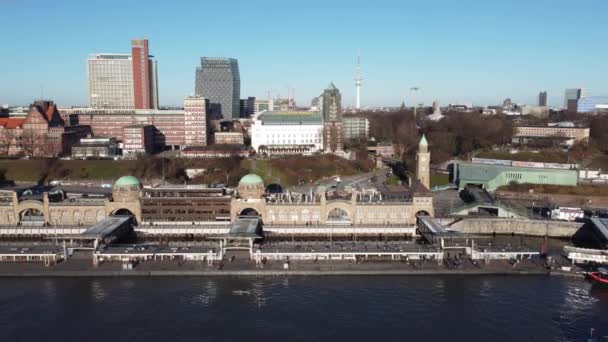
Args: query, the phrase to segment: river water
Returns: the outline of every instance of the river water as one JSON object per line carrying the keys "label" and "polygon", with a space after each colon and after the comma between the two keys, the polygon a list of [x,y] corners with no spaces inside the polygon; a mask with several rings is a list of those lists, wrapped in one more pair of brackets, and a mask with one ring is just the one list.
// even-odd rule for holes
{"label": "river water", "polygon": [[595,328],[603,335],[608,335],[608,290],[594,288],[583,280],[544,276],[384,276],[240,278],[217,277],[133,278],[72,278],[0,279],[0,341],[178,341],[351,341],[585,341],[590,328]]}

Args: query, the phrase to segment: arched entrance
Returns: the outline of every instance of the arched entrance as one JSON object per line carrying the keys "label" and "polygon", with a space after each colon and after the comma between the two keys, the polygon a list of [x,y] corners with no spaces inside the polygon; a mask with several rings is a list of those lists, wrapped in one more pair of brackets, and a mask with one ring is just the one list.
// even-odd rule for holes
{"label": "arched entrance", "polygon": [[38,209],[34,208],[29,208],[24,210],[19,214],[20,222],[23,224],[30,224],[28,225],[37,224],[44,224],[45,220],[44,217],[44,213]]}
{"label": "arched entrance", "polygon": [[239,216],[246,216],[259,217],[260,215],[257,210],[256,210],[252,208],[244,208],[239,214]]}
{"label": "arched entrance", "polygon": [[128,209],[124,208],[120,208],[120,209],[115,210],[111,213],[112,215],[129,216],[136,216]]}
{"label": "arched entrance", "polygon": [[281,185],[276,183],[275,183],[268,185],[266,188],[266,193],[271,194],[278,194],[283,193],[283,189]]}
{"label": "arched entrance", "polygon": [[426,216],[430,216],[428,212],[424,210],[419,210],[421,211],[416,212],[415,216],[416,218],[416,233],[417,235],[421,235],[420,228],[421,223],[420,221],[420,217]]}
{"label": "arched entrance", "polygon": [[327,219],[328,223],[350,223],[351,221],[349,215],[344,209],[340,208],[335,208],[329,212],[328,215]]}

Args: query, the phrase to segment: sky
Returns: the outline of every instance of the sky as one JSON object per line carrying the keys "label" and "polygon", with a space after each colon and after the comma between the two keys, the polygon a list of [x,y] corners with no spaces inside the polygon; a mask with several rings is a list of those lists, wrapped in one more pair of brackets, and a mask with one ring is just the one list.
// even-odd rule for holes
{"label": "sky", "polygon": [[275,96],[286,97],[288,87],[294,87],[297,105],[308,105],[332,80],[342,92],[344,105],[354,104],[354,76],[357,51],[360,51],[363,80],[361,91],[362,106],[395,106],[412,103],[411,87],[420,87],[416,100],[429,106],[436,99],[443,105],[451,103],[498,104],[508,97],[519,104],[535,104],[538,91],[548,91],[550,105],[561,107],[565,88],[583,87],[589,89],[591,95],[608,95],[608,27],[605,23],[608,4],[607,0],[428,0],[362,1],[358,0],[262,1],[211,0],[189,1],[120,0],[86,1],[0,0],[0,104],[25,105],[42,96],[52,99],[61,106],[87,105],[86,58],[93,53],[130,53],[130,39],[146,37],[149,41],[150,51],[157,58],[160,106],[181,105],[184,97],[193,93],[195,69],[202,56],[238,58],[241,78],[241,98],[252,96],[267,98],[269,90]]}

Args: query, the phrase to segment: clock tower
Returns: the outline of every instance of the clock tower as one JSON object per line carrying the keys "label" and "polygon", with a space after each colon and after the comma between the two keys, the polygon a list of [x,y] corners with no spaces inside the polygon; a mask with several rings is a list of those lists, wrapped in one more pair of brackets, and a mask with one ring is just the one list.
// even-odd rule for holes
{"label": "clock tower", "polygon": [[324,91],[322,97],[323,131],[323,147],[325,152],[335,153],[343,151],[343,126],[342,119],[341,96],[340,92],[332,82]]}
{"label": "clock tower", "polygon": [[417,173],[416,173],[418,181],[428,189],[430,190],[430,152],[428,147],[428,143],[424,134],[419,143],[419,149],[417,155]]}

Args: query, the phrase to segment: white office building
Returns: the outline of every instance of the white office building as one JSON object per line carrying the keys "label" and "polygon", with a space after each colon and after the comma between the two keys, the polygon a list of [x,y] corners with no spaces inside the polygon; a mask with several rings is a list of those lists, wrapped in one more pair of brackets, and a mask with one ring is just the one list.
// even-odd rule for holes
{"label": "white office building", "polygon": [[255,116],[251,128],[251,143],[253,148],[257,153],[269,156],[276,155],[309,155],[323,149],[323,122],[321,113],[317,112],[262,112]]}

